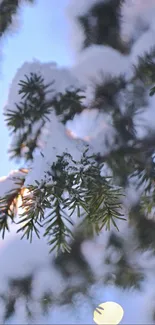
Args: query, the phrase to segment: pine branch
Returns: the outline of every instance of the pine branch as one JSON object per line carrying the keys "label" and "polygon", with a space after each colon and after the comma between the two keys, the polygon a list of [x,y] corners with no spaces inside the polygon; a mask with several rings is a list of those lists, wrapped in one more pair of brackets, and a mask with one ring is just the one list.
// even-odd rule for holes
{"label": "pine branch", "polygon": [[135,268],[133,268],[133,266],[129,264],[127,260],[127,255],[125,260],[123,257],[118,264],[118,268],[119,268],[116,274],[115,285],[119,286],[120,288],[120,285],[123,289],[128,288],[134,287],[140,290],[141,288],[142,282],[144,281],[145,277],[143,272],[142,271]]}
{"label": "pine branch", "polygon": [[20,158],[24,156],[25,160],[30,161],[28,160],[33,160],[33,154],[35,150],[35,149],[39,147],[38,143],[38,139],[39,139],[42,133],[42,129],[44,125],[44,121],[42,121],[42,122],[35,132],[35,134],[32,134],[30,138],[30,135],[32,131],[31,126],[30,124],[30,128],[28,128],[27,132],[19,133],[17,137],[14,140],[14,142],[12,142],[11,149],[9,149],[9,153],[11,154],[10,158],[12,159],[20,157]]}
{"label": "pine branch", "polygon": [[132,141],[135,140],[136,136],[136,129],[134,119],[135,115],[137,115],[137,111],[133,103],[130,104],[129,103],[125,112],[122,112],[120,108],[114,110],[112,114],[113,124],[114,127],[117,132],[116,139],[117,144],[122,143],[126,143],[132,140]]}
{"label": "pine branch", "polygon": [[102,76],[101,77],[101,81],[97,83],[94,83],[94,101],[93,99],[92,107],[95,107],[99,109],[103,109],[105,113],[106,112],[109,113],[109,109],[112,110],[112,108],[116,106],[116,102],[119,92],[125,89],[126,89],[127,83],[124,76],[114,77],[108,76],[106,79],[104,75]]}
{"label": "pine branch", "polygon": [[[115,188],[109,179],[100,176],[100,167],[94,161],[94,157],[88,157],[85,151],[80,162],[75,162],[69,154],[65,154],[62,156],[58,156],[57,162],[51,166],[51,169],[46,176],[44,181],[40,183],[36,181],[36,186],[27,186],[28,194],[23,197],[23,211],[20,215],[20,219],[18,223],[23,225],[18,230],[18,232],[23,232],[22,238],[25,236],[32,241],[34,231],[39,238],[40,236],[40,232],[39,228],[42,227],[45,231],[44,235],[47,239],[52,251],[54,249],[65,251],[69,251],[70,249],[69,242],[73,235],[71,229],[73,225],[72,216],[75,212],[79,218],[82,214],[91,227],[92,225],[97,233],[105,226],[109,230],[111,222],[117,229],[116,219],[123,219],[121,212],[121,207],[120,198],[122,194],[119,188]],[[66,192],[67,198],[63,197]]]}
{"label": "pine branch", "polygon": [[[137,187],[145,184],[145,190],[148,190],[154,183],[154,164],[153,160],[154,154],[154,149],[155,135],[148,127],[148,133],[146,137],[141,140],[137,139],[135,120],[136,115],[142,113],[144,108],[148,106],[148,89],[145,84],[145,71],[147,71],[147,67],[150,66],[150,70],[153,76],[151,68],[153,64],[154,50],[152,50],[151,54],[147,54],[139,60],[139,66],[136,68],[135,77],[131,79],[128,83],[120,77],[115,83],[115,78],[109,78],[96,86],[95,91],[95,96],[94,105],[98,104],[99,109],[111,114],[113,125],[116,131],[115,146],[109,149],[109,151],[105,156],[97,155],[95,160],[102,162],[106,162],[113,172],[113,176],[121,186],[127,186],[131,177],[137,177]],[[123,105],[126,107],[125,112],[122,113],[120,102],[124,100]],[[150,96],[154,94],[154,86],[150,92]],[[119,97],[123,92],[123,97],[118,101]]]}
{"label": "pine branch", "polygon": [[103,79],[98,84],[94,85],[94,99],[90,107],[97,107],[101,112],[103,111],[109,117],[110,123],[114,128],[115,132],[115,138],[112,138],[117,146],[127,145],[130,140],[134,141],[136,138],[136,128],[137,118],[144,110],[146,106],[147,109],[148,101],[148,95],[143,82],[138,79],[134,80],[133,79],[127,82],[123,76],[117,78],[108,76],[106,79],[103,75]]}
{"label": "pine branch", "polygon": [[150,92],[150,96],[153,96],[155,93],[155,86],[151,88]]}
{"label": "pine branch", "polygon": [[[106,257],[105,262],[107,264],[112,267],[116,266],[115,275],[115,277],[112,276],[114,275],[108,272],[106,275],[105,279],[105,283],[111,283],[119,286],[124,288],[128,288],[132,286],[136,287],[137,289],[141,289],[141,284],[144,279],[144,274],[142,269],[140,269],[136,266],[131,264],[128,260],[128,256],[129,252],[127,250],[126,252],[126,247],[125,242],[126,238],[121,238],[120,239],[119,234],[112,233],[109,239],[107,246],[108,249],[111,248],[110,251]],[[111,257],[111,249],[116,252],[117,260],[118,261],[114,261]]]}
{"label": "pine branch", "polygon": [[[32,284],[33,278],[32,274],[29,275],[21,278],[9,279],[8,291],[4,294],[4,293],[0,295],[0,297],[3,302],[5,306],[4,316],[3,321],[4,323],[8,322],[8,319],[12,317],[15,311],[15,306],[18,299],[22,296],[26,298],[26,302],[28,299],[30,302],[32,291]],[[30,315],[27,309],[27,313],[30,321]]]}
{"label": "pine branch", "polygon": [[25,179],[25,175],[27,174],[27,170],[24,169],[18,170],[23,173],[23,176],[13,177],[14,183],[17,186],[6,194],[5,197],[1,197],[0,200],[0,233],[2,233],[2,237],[4,240],[5,232],[8,231],[9,231],[9,221],[10,221],[14,222],[16,215],[17,217],[18,209],[18,200],[19,196],[22,196],[22,189]]}
{"label": "pine branch", "polygon": [[109,151],[106,155],[101,156],[99,153],[95,158],[98,163],[102,163],[106,162],[113,172],[113,176],[114,178],[120,186],[127,186],[131,178],[136,177],[137,179],[137,188],[141,186],[142,184],[145,185],[145,190],[148,190],[154,183],[155,172],[154,161],[154,150],[155,134],[150,134],[146,138],[139,140],[135,140],[131,143],[125,144],[120,145]]}
{"label": "pine branch", "polygon": [[82,90],[80,89],[74,89],[74,88],[71,90],[66,90],[65,94],[61,93],[59,93],[54,97],[53,102],[52,102],[57,116],[60,116],[61,122],[64,124],[69,120],[73,119],[74,115],[80,113],[86,108],[82,103],[82,101],[85,97],[86,96],[82,95]]}
{"label": "pine branch", "polygon": [[[53,91],[50,87],[53,85],[53,81],[49,84],[44,85],[44,79],[39,75],[32,73],[31,72],[30,77],[25,76],[26,81],[19,81],[20,90],[19,88],[19,94],[22,95],[22,101],[18,104],[16,104],[16,110],[8,109],[5,114],[7,124],[9,128],[14,136],[13,140],[13,146],[10,150],[11,158],[18,157],[23,157],[27,160],[32,159],[34,150],[38,147],[38,140],[41,134],[43,126],[48,119],[48,117],[51,112],[51,105],[47,102],[46,98],[47,94]],[[22,152],[25,147],[26,151]]]}
{"label": "pine branch", "polygon": [[129,45],[122,41],[120,37],[120,27],[121,11],[121,7],[124,1],[125,0],[112,0],[104,2],[98,2],[97,4],[93,5],[87,14],[82,16],[77,17],[79,23],[82,27],[84,31],[85,37],[83,47],[85,48],[93,44],[102,45],[108,45],[124,54],[129,53]]}
{"label": "pine branch", "polygon": [[155,248],[155,235],[154,237],[155,229],[155,223],[153,219],[149,219],[147,215],[145,213],[143,209],[143,206],[141,206],[141,201],[135,206],[133,206],[130,212],[130,214],[129,216],[132,223],[133,224],[134,224],[137,235],[137,237],[139,241],[139,248],[142,249],[146,250],[146,248],[150,248],[154,250]]}
{"label": "pine branch", "polygon": [[139,60],[138,65],[134,67],[135,73],[135,77],[134,75],[135,80],[137,78],[143,81],[145,85],[145,87],[152,86],[152,85],[155,81],[155,66],[154,62],[155,54],[155,48],[154,46],[150,52],[146,52],[145,55],[141,56],[139,56]]}
{"label": "pine branch", "polygon": [[[17,13],[19,6],[21,2],[21,0],[2,0],[2,2],[0,4],[0,36],[1,38],[6,31],[7,31],[8,27],[12,24],[13,16]],[[35,0],[27,0],[27,1],[32,3]]]}
{"label": "pine branch", "polygon": [[22,97],[23,101],[16,105],[16,110],[7,109],[7,111],[4,115],[6,116],[6,121],[9,128],[15,133],[17,129],[21,129],[27,126],[30,128],[30,124],[37,122],[41,119],[46,122],[51,111],[47,105],[46,96],[49,92],[53,92],[53,89],[48,89],[54,82],[45,85],[44,80],[41,76],[31,72],[30,77],[26,76],[25,77],[26,80],[24,81],[21,80],[18,85],[20,86],[19,93]]}
{"label": "pine branch", "polygon": [[[74,117],[75,113],[80,112],[85,108],[82,104],[82,100],[84,97],[81,90],[79,89],[66,90],[65,94],[62,93],[54,94],[53,95],[54,89],[50,87],[54,85],[54,81],[49,84],[45,84],[44,79],[39,75],[31,73],[29,77],[25,75],[25,80],[19,82],[19,94],[22,95],[21,102],[16,105],[16,110],[8,108],[5,114],[4,113],[8,128],[12,131],[13,139],[12,147],[9,151],[11,154],[11,158],[19,158],[23,157],[27,160],[32,160],[34,151],[39,146],[38,141],[42,133],[42,130],[47,120],[49,121],[50,115],[54,109],[56,114],[59,117],[62,123],[66,123],[67,119],[71,119]],[[49,96],[49,95],[51,95],[51,100]]]}

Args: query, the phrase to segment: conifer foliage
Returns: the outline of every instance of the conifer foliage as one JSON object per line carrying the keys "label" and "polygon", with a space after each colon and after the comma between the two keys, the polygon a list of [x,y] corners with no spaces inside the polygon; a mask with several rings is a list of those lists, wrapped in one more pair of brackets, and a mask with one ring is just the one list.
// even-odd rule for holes
{"label": "conifer foliage", "polygon": [[[0,2],[0,36],[1,38],[6,31],[7,31],[8,27],[12,24],[13,16],[16,14],[21,3],[21,0],[13,0],[11,1],[7,0],[3,0],[1,1]],[[26,0],[29,2],[33,2],[33,0]]]}
{"label": "conifer foliage", "polygon": [[[112,125],[115,132],[112,148],[107,142],[108,153],[88,156],[89,149],[84,152],[80,162],[74,161],[71,155],[65,152],[62,156],[58,156],[56,162],[50,166],[50,170],[45,171],[45,178],[40,182],[36,181],[36,185],[27,187],[28,193],[22,200],[23,211],[19,218],[20,227],[18,231],[22,231],[24,236],[31,239],[34,231],[39,236],[39,227],[45,227],[44,235],[49,238],[48,243],[54,248],[62,248],[62,250],[69,250],[68,236],[72,236],[71,228],[66,225],[73,223],[71,216],[75,210],[79,218],[82,214],[88,224],[98,233],[105,225],[109,230],[111,222],[117,229],[117,219],[122,218],[122,194],[133,178],[136,179],[137,187],[144,185],[142,200],[142,211],[153,209],[154,159],[154,130],[147,132],[145,137],[141,139],[137,136],[137,128],[136,121],[147,108],[149,95],[154,96],[154,48],[152,51],[139,59],[138,65],[133,66],[133,75],[129,80],[122,75],[118,78],[110,76],[94,86],[94,96],[91,105],[110,116]],[[55,93],[54,80],[47,85],[41,75],[32,73],[23,78],[19,84],[20,103],[16,103],[16,109],[8,107],[5,113],[5,118],[14,140],[11,152],[11,158],[25,158],[25,163],[33,160],[35,149],[39,146],[38,141],[43,128],[50,119],[53,110],[60,121],[65,124],[68,120],[72,120],[76,114],[80,114],[87,107],[84,103],[85,93],[79,88],[66,89],[65,93]],[[124,53],[120,35],[120,26],[122,1],[113,1],[99,2],[92,6],[86,17],[78,17],[79,21],[83,26],[86,38],[89,42],[85,40],[85,46],[89,47],[92,43],[106,45]],[[5,230],[9,228],[6,221],[9,216],[14,223],[16,216],[16,207],[11,209],[11,216],[8,212],[15,199],[15,195],[12,191],[0,200],[3,212],[1,218],[1,231],[4,238]],[[11,14],[18,6],[17,2],[12,4],[10,9],[7,5],[7,0],[1,3],[2,8],[7,7],[6,13],[10,16],[5,18],[2,28],[2,33],[7,28],[7,24],[11,22]],[[112,171],[112,177],[101,176],[102,167],[106,163]],[[97,27],[88,26],[88,22],[93,15],[97,21]],[[125,110],[122,112],[122,104],[118,98],[123,93]],[[90,33],[94,33],[93,39]],[[23,184],[21,180],[21,192]],[[16,191],[16,196],[20,193]]]}
{"label": "conifer foliage", "polygon": [[[141,290],[141,285],[149,275],[144,271],[150,267],[154,280],[154,264],[145,263],[148,257],[147,253],[154,255],[155,245],[155,223],[154,219],[155,199],[155,138],[154,115],[155,93],[155,43],[142,52],[136,48],[136,41],[143,48],[148,30],[143,27],[139,34],[132,27],[130,37],[124,38],[124,6],[129,4],[128,0],[88,0],[88,5],[80,10],[80,1],[69,0],[77,6],[74,14],[76,25],[83,35],[79,54],[81,66],[84,60],[90,72],[98,63],[99,55],[95,56],[98,50],[101,55],[101,74],[99,71],[83,84],[84,72],[79,67],[82,77],[77,77],[78,81],[64,88],[66,71],[75,82],[74,68],[62,69],[57,68],[49,69],[47,79],[43,69],[47,64],[37,63],[33,70],[19,78],[15,93],[18,88],[18,99],[15,103],[9,101],[5,108],[4,117],[12,138],[12,145],[9,151],[11,159],[17,159],[23,168],[10,176],[13,186],[0,197],[0,234],[3,240],[14,224],[24,243],[24,237],[32,242],[34,238],[45,239],[49,246],[50,274],[53,278],[38,300],[42,308],[43,313],[47,314],[48,307],[57,303],[61,306],[68,304],[75,305],[77,292],[88,301],[96,291],[96,284],[105,289],[106,285],[112,284],[116,288]],[[26,277],[10,278],[7,292],[0,292],[0,300],[5,304],[4,321],[14,314],[18,297],[26,297],[25,302],[28,319],[33,318],[34,283],[36,273],[40,271],[38,265]],[[0,38],[6,33],[19,6],[21,1],[0,0]],[[78,141],[77,123],[87,126],[92,116],[95,116],[91,129],[91,135],[81,136],[82,140]],[[107,73],[104,60],[111,64],[112,52],[116,55],[116,64],[122,73]],[[62,282],[62,277],[64,282],[58,296],[52,288]],[[123,74],[118,62],[130,62]],[[63,150],[59,150],[59,136],[64,145]],[[84,254],[84,245],[90,244],[89,250]],[[47,130],[46,140],[43,147],[41,143]],[[53,280],[54,270],[57,275],[57,281]],[[109,57],[109,61],[105,60],[105,52]],[[98,125],[96,115],[101,119]],[[135,26],[140,23],[139,15],[137,21]],[[72,130],[68,129],[69,124],[73,126]],[[93,268],[93,252],[95,268]],[[97,247],[94,254],[93,246]],[[94,67],[90,64],[92,58]],[[81,149],[76,149],[80,143]],[[99,265],[95,253],[99,258]]]}

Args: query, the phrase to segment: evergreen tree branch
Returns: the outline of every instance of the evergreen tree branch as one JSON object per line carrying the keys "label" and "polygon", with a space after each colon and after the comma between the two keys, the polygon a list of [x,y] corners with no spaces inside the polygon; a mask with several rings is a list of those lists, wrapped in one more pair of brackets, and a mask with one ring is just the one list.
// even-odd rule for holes
{"label": "evergreen tree branch", "polygon": [[150,92],[150,96],[153,96],[155,93],[155,86],[151,88]]}
{"label": "evergreen tree branch", "polygon": [[130,144],[123,144],[112,149],[108,153],[103,156],[99,154],[95,158],[98,163],[104,163],[106,162],[113,172],[113,176],[118,182],[120,186],[127,186],[131,177],[137,177],[137,187],[139,187],[143,184],[145,184],[145,189],[148,190],[154,183],[155,171],[154,173],[155,168],[154,161],[154,152],[155,134],[151,133],[146,138],[142,139],[138,139],[134,141]]}
{"label": "evergreen tree branch", "polygon": [[91,7],[87,14],[77,17],[79,23],[82,27],[84,31],[85,37],[83,47],[85,48],[93,44],[102,45],[107,45],[119,51],[124,54],[128,54],[130,50],[129,45],[124,43],[120,36],[120,27],[121,11],[121,7],[124,1],[125,0],[112,0],[104,2],[99,2]]}
{"label": "evergreen tree branch", "polygon": [[22,188],[24,184],[26,173],[27,175],[27,170],[24,169],[18,170],[23,173],[23,175],[13,177],[14,183],[16,185],[14,189],[13,189],[7,193],[6,193],[5,197],[1,197],[0,200],[0,233],[2,233],[2,237],[4,240],[5,232],[8,231],[9,231],[9,223],[10,221],[14,222],[18,212],[18,200],[19,196],[23,197],[22,196],[23,191]]}
{"label": "evergreen tree branch", "polygon": [[[131,81],[133,84],[135,89],[135,83],[139,82],[138,83],[140,87],[138,93],[135,93],[135,105],[137,105],[137,100],[136,100],[138,97],[138,102],[142,105],[140,106],[147,107],[148,105],[148,95],[153,96],[155,92],[155,87],[151,87],[155,82],[155,66],[154,62],[155,56],[155,47],[152,47],[151,51],[149,53],[147,50],[143,56],[139,56],[139,58],[137,66],[134,66],[134,76]],[[150,143],[148,140],[148,137],[146,137],[146,141],[148,141],[149,148],[151,145],[152,147],[152,138]],[[143,102],[141,102],[141,97],[143,100]],[[139,100],[140,97],[140,102]]]}
{"label": "evergreen tree branch", "polygon": [[[25,76],[25,80],[19,82],[20,90],[19,88],[19,93],[22,97],[22,101],[18,104],[16,104],[16,110],[8,108],[5,114],[7,124],[9,128],[14,136],[13,140],[13,146],[10,150],[11,158],[18,157],[23,157],[27,160],[32,159],[34,150],[38,147],[38,140],[41,134],[42,129],[48,119],[48,117],[51,112],[51,105],[47,104],[46,97],[48,93],[54,91],[50,88],[53,83],[52,81],[50,84],[44,85],[44,79],[39,75],[31,73],[30,76],[31,77]],[[22,152],[25,147],[26,151]]]}
{"label": "evergreen tree branch", "polygon": [[[5,32],[6,32],[8,28],[12,23],[13,16],[17,13],[19,5],[20,5],[21,1],[22,0],[2,0],[2,2],[0,4],[0,37],[2,37]],[[27,1],[32,3],[35,0],[27,0]]]}
{"label": "evergreen tree branch", "polygon": [[146,52],[143,56],[139,56],[139,61],[137,66],[134,66],[135,74],[134,79],[137,79],[142,80],[146,87],[147,86],[152,86],[152,85],[155,81],[155,66],[154,62],[155,54],[155,47],[153,47],[150,52]]}
{"label": "evergreen tree branch", "polygon": [[83,29],[85,34],[85,38],[83,46],[84,48],[89,46],[92,44],[102,44],[110,46],[126,55],[129,51],[129,46],[122,41],[120,37],[120,29],[121,7],[124,1],[125,0],[111,0],[105,3],[99,2],[91,7],[88,13],[85,15],[78,17],[78,20]]}
{"label": "evergreen tree branch", "polygon": [[19,93],[22,97],[20,103],[16,104],[16,110],[8,108],[5,114],[4,113],[8,128],[11,130],[13,137],[13,142],[12,147],[9,152],[11,153],[11,158],[19,158],[23,157],[27,160],[32,160],[34,151],[39,146],[38,141],[42,133],[42,130],[47,120],[49,120],[51,112],[55,109],[55,114],[59,117],[62,123],[66,123],[67,119],[72,119],[76,113],[81,113],[84,108],[85,108],[82,104],[82,100],[84,97],[81,90],[79,89],[66,90],[65,94],[61,93],[53,94],[54,89],[50,87],[54,85],[54,81],[49,84],[45,84],[44,79],[39,75],[31,73],[29,77],[25,75],[25,80],[19,82]]}
{"label": "evergreen tree branch", "polygon": [[[48,172],[45,180],[40,183],[36,181],[36,186],[27,186],[28,194],[23,197],[22,211],[18,224],[22,224],[18,231],[23,233],[22,239],[25,235],[31,242],[34,231],[39,238],[40,234],[39,228],[41,227],[45,229],[44,236],[49,239],[48,242],[51,247],[51,250],[55,249],[65,251],[70,251],[69,240],[73,235],[71,229],[73,224],[72,216],[75,212],[79,218],[82,214],[89,222],[90,226],[92,225],[97,233],[105,226],[109,230],[111,222],[117,228],[116,219],[122,219],[120,198],[122,194],[119,188],[115,188],[112,184],[110,180],[100,176],[100,167],[93,161],[92,157],[87,157],[86,152],[85,152],[80,162],[75,162],[69,154],[65,154],[62,156],[58,156],[57,162],[51,166],[51,171]],[[67,198],[64,195],[66,192]]]}
{"label": "evergreen tree branch", "polygon": [[76,114],[80,113],[86,108],[82,103],[82,101],[85,97],[82,90],[80,89],[74,89],[74,88],[71,90],[66,90],[65,94],[61,93],[58,93],[54,98],[52,102],[56,115],[60,117],[61,122],[64,124],[69,120],[72,120],[75,115]]}

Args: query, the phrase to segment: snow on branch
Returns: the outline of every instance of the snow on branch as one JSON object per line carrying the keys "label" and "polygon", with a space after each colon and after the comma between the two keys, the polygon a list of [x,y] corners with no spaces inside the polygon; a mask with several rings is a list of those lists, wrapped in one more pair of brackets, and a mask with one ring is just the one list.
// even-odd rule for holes
{"label": "snow on branch", "polygon": [[22,169],[18,171],[13,171],[7,176],[9,177],[2,177],[0,180],[0,231],[2,235],[3,240],[4,239],[5,231],[9,231],[9,227],[12,220],[13,223],[16,217],[18,213],[18,209],[21,203],[21,199],[24,193],[24,191],[23,187],[26,175],[29,171],[26,169]]}
{"label": "snow on branch", "polygon": [[[9,28],[13,23],[14,22],[14,18],[18,11],[21,4],[21,1],[19,0],[1,0],[0,3],[0,37],[4,36],[3,35]],[[26,0],[27,3],[33,3],[34,0]]]}

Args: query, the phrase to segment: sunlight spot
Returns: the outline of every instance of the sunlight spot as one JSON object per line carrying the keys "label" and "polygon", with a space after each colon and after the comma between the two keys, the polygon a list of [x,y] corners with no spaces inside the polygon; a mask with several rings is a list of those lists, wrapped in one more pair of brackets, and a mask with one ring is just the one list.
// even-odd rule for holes
{"label": "sunlight spot", "polygon": [[115,325],[119,324],[123,317],[124,313],[123,308],[118,304],[114,302],[107,302],[101,304],[95,309],[94,314],[94,322],[98,325],[104,325],[102,324],[111,325]]}

